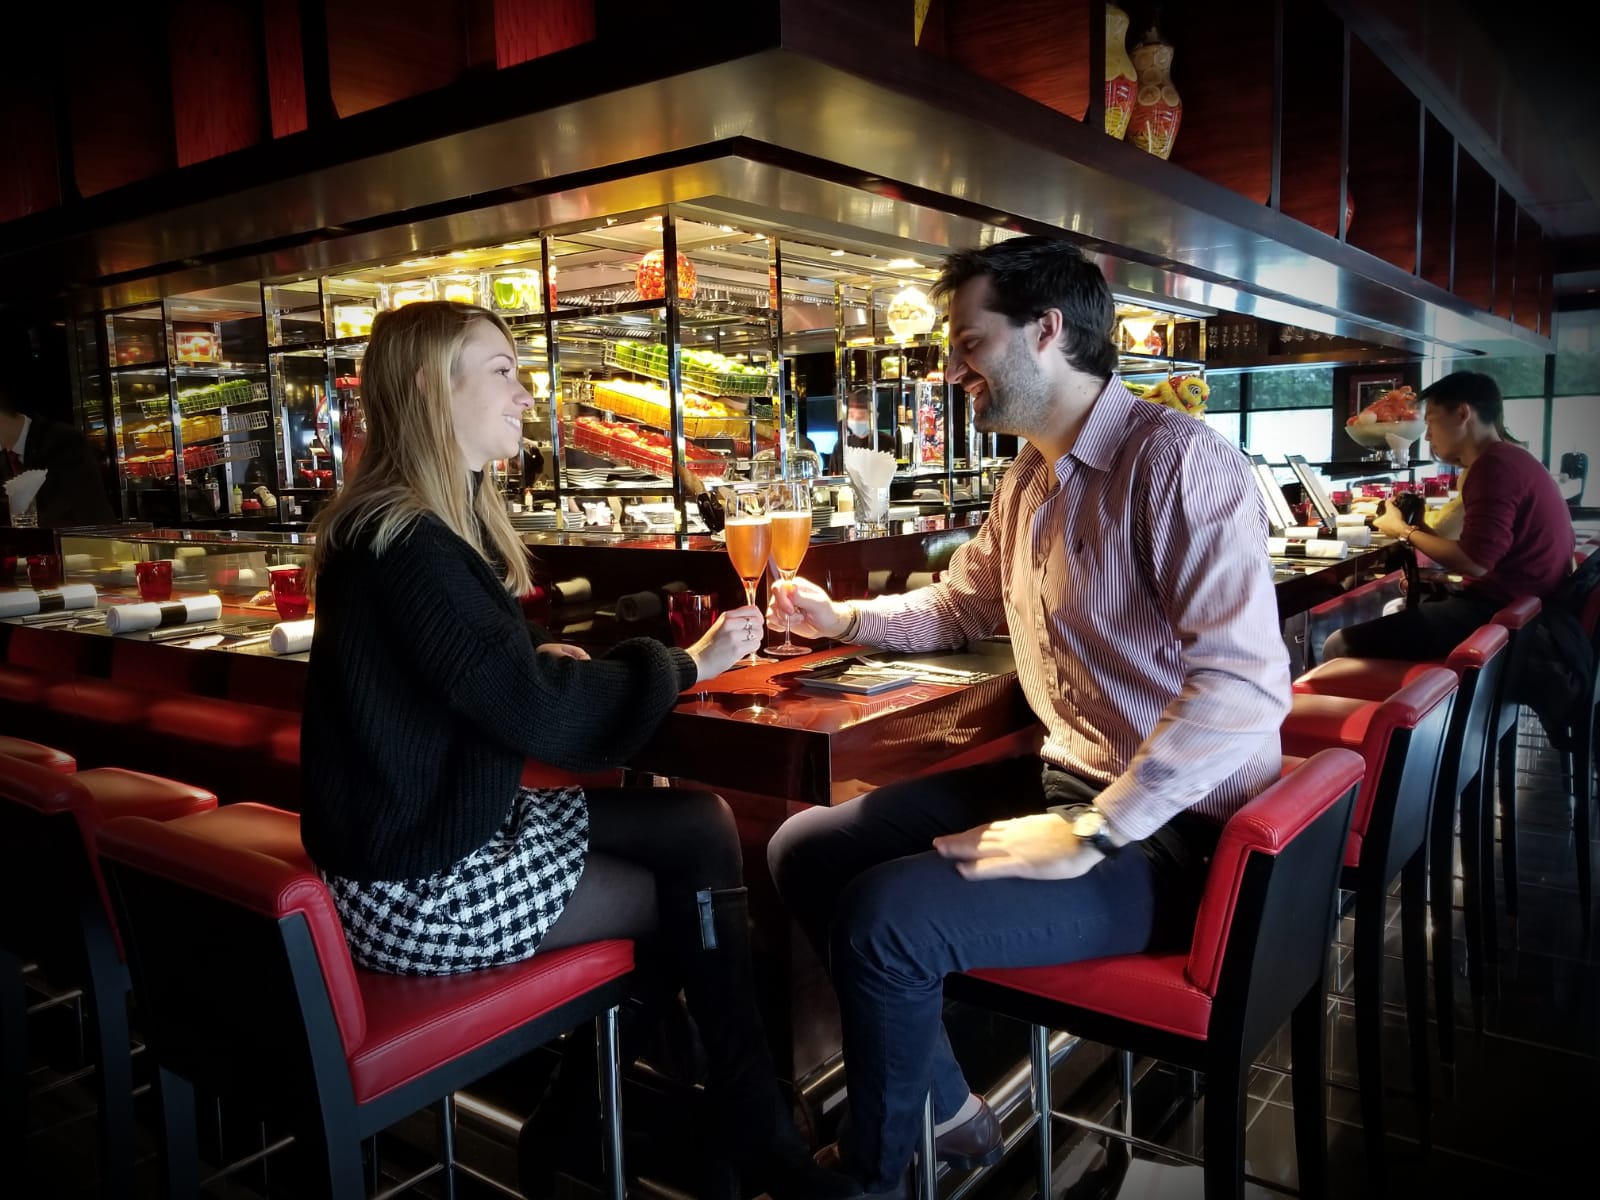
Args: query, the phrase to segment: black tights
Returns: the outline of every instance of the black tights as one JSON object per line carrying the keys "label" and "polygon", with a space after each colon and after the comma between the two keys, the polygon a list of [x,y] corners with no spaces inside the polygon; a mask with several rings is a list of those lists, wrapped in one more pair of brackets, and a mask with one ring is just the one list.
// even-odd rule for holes
{"label": "black tights", "polygon": [[539,945],[542,951],[608,938],[647,938],[658,930],[662,911],[679,911],[691,904],[694,893],[702,889],[723,890],[742,886],[742,858],[733,814],[722,798],[707,792],[670,788],[587,789],[590,820],[590,850],[581,879],[562,912]]}

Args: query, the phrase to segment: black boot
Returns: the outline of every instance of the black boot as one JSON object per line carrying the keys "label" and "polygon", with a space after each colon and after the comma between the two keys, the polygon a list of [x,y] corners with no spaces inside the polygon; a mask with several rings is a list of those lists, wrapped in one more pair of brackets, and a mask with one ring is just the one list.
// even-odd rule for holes
{"label": "black boot", "polygon": [[816,1165],[809,1147],[794,1125],[792,1111],[778,1087],[769,1047],[757,1010],[750,947],[747,890],[740,888],[696,893],[692,921],[668,919],[667,935],[682,946],[685,995],[705,1047],[709,1074],[708,1094],[715,1153],[738,1173],[746,1195],[765,1190],[774,1200],[846,1200],[863,1195],[859,1185],[847,1177]]}

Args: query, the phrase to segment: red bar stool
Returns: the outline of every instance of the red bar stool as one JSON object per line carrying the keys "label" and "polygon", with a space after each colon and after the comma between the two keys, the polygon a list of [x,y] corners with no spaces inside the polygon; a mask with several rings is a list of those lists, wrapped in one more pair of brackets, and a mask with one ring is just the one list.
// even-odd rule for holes
{"label": "red bar stool", "polygon": [[1394,571],[1368,583],[1362,584],[1311,608],[1307,613],[1306,640],[1307,661],[1313,662],[1320,658],[1322,648],[1328,636],[1335,630],[1380,617],[1386,604],[1402,595],[1402,572]]}
{"label": "red bar stool", "polygon": [[[1212,859],[1189,951],[1122,955],[1051,967],[978,970],[946,979],[946,995],[1030,1023],[1040,1196],[1051,1196],[1051,1120],[1087,1124],[1050,1106],[1048,1030],[1059,1027],[1108,1045],[1205,1073],[1204,1162],[1206,1197],[1242,1196],[1244,1159],[1244,1102],[1250,1065],[1285,1021],[1291,1021],[1295,1134],[1302,1196],[1326,1195],[1326,1128],[1323,1066],[1326,1030],[1326,978],[1341,863],[1364,763],[1348,750],[1326,750],[1292,769],[1228,820]],[[934,1163],[931,1100],[925,1116],[918,1170],[921,1196],[935,1195],[926,1164]]]}
{"label": "red bar stool", "polygon": [[35,742],[13,737],[0,736],[0,756],[20,760],[63,774],[75,774],[77,767],[76,759],[66,752]]}
{"label": "red bar stool", "polygon": [[[1515,808],[1517,733],[1521,705],[1505,696],[1503,691],[1496,703],[1494,722],[1489,734],[1484,771],[1485,797],[1483,808],[1482,865],[1484,917],[1483,940],[1486,963],[1497,961],[1498,931],[1494,895],[1493,834],[1496,788],[1498,782],[1502,870],[1507,915],[1515,920],[1517,913],[1517,861]],[[1512,602],[1495,614],[1492,621],[1506,628],[1511,639],[1508,658],[1515,663],[1521,631],[1540,615],[1543,606],[1539,598],[1527,597]]]}
{"label": "red bar stool", "polygon": [[142,640],[121,638],[112,640],[110,674],[105,680],[79,677],[53,684],[44,690],[43,703],[59,723],[61,739],[85,761],[126,763],[163,770],[174,769],[174,761],[148,734],[144,724],[152,704],[165,697],[191,695],[207,697],[214,706],[223,689],[228,656],[187,651]]}
{"label": "red bar stool", "polygon": [[[143,724],[165,753],[182,760],[188,773],[215,788],[226,803],[241,800],[271,801],[276,807],[299,808],[298,740],[305,672],[273,659],[242,654],[228,656],[226,682],[221,699],[203,695],[176,695],[153,699],[143,714]],[[278,740],[292,738],[297,749],[292,762],[281,762],[271,749]],[[240,770],[242,760],[252,763],[250,770]]]}
{"label": "red bar stool", "polygon": [[1285,754],[1310,755],[1330,746],[1357,750],[1367,764],[1345,854],[1341,886],[1355,894],[1355,1011],[1363,1130],[1374,1191],[1383,1193],[1384,1157],[1381,1029],[1385,910],[1389,886],[1398,875],[1401,882],[1402,945],[1413,1080],[1423,1148],[1427,1148],[1431,1095],[1426,1037],[1427,970],[1425,936],[1426,851],[1430,812],[1443,745],[1457,690],[1457,678],[1444,668],[1428,667],[1383,702],[1298,693],[1281,731]]}
{"label": "red bar stool", "polygon": [[1458,691],[1440,762],[1430,823],[1429,884],[1436,1009],[1441,1062],[1454,1066],[1452,903],[1455,825],[1458,803],[1461,816],[1462,869],[1469,982],[1476,1022],[1481,1024],[1481,1002],[1484,993],[1480,862],[1485,749],[1509,660],[1509,636],[1502,626],[1489,624],[1472,633],[1443,662],[1427,663],[1348,657],[1331,660],[1299,677],[1293,685],[1296,694],[1321,694],[1382,701],[1431,668],[1441,666],[1457,675]]}
{"label": "red bar stool", "polygon": [[523,1055],[583,1020],[596,1019],[602,1046],[601,1088],[611,1196],[623,1198],[616,1020],[633,966],[633,943],[616,939],[553,951],[513,965],[442,977],[401,977],[355,968],[331,896],[300,845],[298,816],[248,802],[169,824],[129,819],[111,823],[100,833],[99,848],[130,948],[130,962],[157,1071],[166,1129],[167,1196],[182,1200],[198,1195],[194,1088],[224,1096],[246,1094],[252,1106],[283,1118],[326,1168],[325,1193],[339,1200],[363,1197],[362,1140],[442,1099],[442,1163],[448,1195],[454,1181],[451,1097],[457,1089]]}
{"label": "red bar stool", "polygon": [[45,691],[52,685],[78,677],[98,677],[110,670],[110,639],[92,638],[65,632],[9,625],[5,662],[0,665],[0,719],[12,734],[55,741],[62,728],[44,706]]}
{"label": "red bar stool", "polygon": [[215,808],[215,796],[187,785],[130,771],[103,769],[70,774],[15,758],[0,762],[0,917],[0,1027],[3,1052],[5,1161],[20,1162],[26,1107],[27,1036],[23,965],[36,962],[53,982],[81,984],[92,1016],[90,1031],[96,1074],[102,1191],[105,1196],[125,1196],[131,1193],[134,1156],[133,1086],[127,1006],[128,976],[97,861],[90,849],[96,831],[106,820],[133,814],[156,823]]}

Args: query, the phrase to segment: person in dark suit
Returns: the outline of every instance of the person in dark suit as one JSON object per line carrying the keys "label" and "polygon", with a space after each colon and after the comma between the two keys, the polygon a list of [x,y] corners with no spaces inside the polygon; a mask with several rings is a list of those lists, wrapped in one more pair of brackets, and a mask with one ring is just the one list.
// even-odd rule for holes
{"label": "person in dark suit", "polygon": [[[869,448],[873,447],[873,433],[874,409],[870,388],[858,387],[848,392],[844,435],[829,455],[827,473],[831,475],[844,475],[844,447],[849,446]],[[881,447],[892,451],[892,443]]]}
{"label": "person in dark suit", "polygon": [[[91,449],[83,433],[70,426],[37,418],[23,412],[10,394],[0,390],[0,485],[25,470],[43,469],[48,473],[35,501],[38,523],[45,526],[67,526],[109,522],[115,519]],[[0,489],[0,504],[5,504],[5,493]]]}

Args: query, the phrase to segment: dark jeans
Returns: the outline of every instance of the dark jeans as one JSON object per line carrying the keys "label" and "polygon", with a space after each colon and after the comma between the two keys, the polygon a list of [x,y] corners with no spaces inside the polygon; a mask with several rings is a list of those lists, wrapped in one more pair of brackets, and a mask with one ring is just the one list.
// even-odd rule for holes
{"label": "dark jeans", "polygon": [[1323,646],[1322,660],[1346,656],[1404,660],[1420,662],[1446,658],[1461,641],[1489,622],[1503,604],[1502,600],[1469,589],[1439,600],[1429,600],[1409,609],[1335,631]]}
{"label": "dark jeans", "polygon": [[1047,965],[1144,950],[1157,940],[1187,943],[1206,866],[1221,827],[1187,813],[1160,833],[1071,880],[967,880],[929,848],[932,838],[1000,819],[1042,813],[1048,805],[1092,800],[1100,787],[1026,757],[929,776],[886,787],[839,806],[806,810],[787,820],[769,844],[769,863],[779,892],[830,970],[841,1009],[850,1118],[841,1146],[845,1166],[872,1190],[892,1188],[903,1174],[915,1144],[924,1098],[931,1088],[937,1121],[953,1116],[971,1091],[952,1053],[941,1017],[944,976],[973,968]]}

